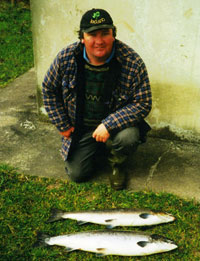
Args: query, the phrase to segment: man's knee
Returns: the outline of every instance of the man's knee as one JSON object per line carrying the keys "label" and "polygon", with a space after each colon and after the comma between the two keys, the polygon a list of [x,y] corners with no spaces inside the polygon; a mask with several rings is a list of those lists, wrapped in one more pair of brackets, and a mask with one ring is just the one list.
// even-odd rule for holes
{"label": "man's knee", "polygon": [[139,129],[136,127],[129,127],[131,128],[127,128],[117,133],[115,137],[113,138],[112,143],[112,148],[117,151],[126,151],[130,149],[135,151],[139,143]]}
{"label": "man's knee", "polygon": [[87,181],[90,177],[92,170],[91,172],[91,168],[84,166],[86,165],[76,164],[67,164],[66,162],[66,170],[67,174],[71,181],[73,181],[77,183],[79,183]]}

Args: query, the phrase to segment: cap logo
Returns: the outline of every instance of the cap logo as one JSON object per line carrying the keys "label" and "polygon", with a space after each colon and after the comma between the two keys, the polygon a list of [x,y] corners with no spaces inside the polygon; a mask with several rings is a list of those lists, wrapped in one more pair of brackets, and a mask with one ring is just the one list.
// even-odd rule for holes
{"label": "cap logo", "polygon": [[93,20],[93,19],[90,20],[90,24],[100,24],[104,22],[105,22],[105,18],[102,18],[98,20],[97,19]]}
{"label": "cap logo", "polygon": [[93,13],[92,17],[95,19],[98,19],[99,15],[100,17],[100,12],[98,10],[97,12]]}
{"label": "cap logo", "polygon": [[98,11],[94,13],[93,12],[92,18],[96,19],[95,20],[91,19],[90,22],[90,24],[100,24],[104,22],[105,22],[105,18],[102,18],[98,20],[98,19],[100,16],[100,12]]}

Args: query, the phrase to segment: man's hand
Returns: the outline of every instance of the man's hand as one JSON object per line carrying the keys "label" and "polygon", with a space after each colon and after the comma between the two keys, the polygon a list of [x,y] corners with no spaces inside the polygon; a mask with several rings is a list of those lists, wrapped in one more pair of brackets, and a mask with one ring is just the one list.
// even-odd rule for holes
{"label": "man's hand", "polygon": [[92,135],[93,138],[96,139],[97,142],[103,142],[105,143],[110,136],[110,135],[103,123],[101,123],[95,130]]}
{"label": "man's hand", "polygon": [[70,137],[72,132],[74,132],[74,127],[72,127],[66,131],[62,132],[60,132],[61,135],[67,138],[69,138]]}

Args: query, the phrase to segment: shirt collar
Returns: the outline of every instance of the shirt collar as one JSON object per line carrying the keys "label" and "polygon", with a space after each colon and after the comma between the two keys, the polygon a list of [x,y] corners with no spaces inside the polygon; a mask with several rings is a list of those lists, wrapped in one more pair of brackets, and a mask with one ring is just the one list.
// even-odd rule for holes
{"label": "shirt collar", "polygon": [[[111,54],[105,62],[105,63],[109,63],[113,57],[115,52],[115,44],[114,42]],[[86,53],[86,49],[84,45],[83,50],[83,57],[89,64],[90,62],[88,58]]]}

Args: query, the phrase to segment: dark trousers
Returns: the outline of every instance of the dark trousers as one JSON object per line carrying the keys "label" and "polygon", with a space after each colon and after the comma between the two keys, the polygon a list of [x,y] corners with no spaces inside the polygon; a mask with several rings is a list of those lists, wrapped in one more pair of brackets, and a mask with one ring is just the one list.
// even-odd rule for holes
{"label": "dark trousers", "polygon": [[129,154],[135,151],[139,143],[139,131],[137,127],[130,127],[118,132],[117,134],[109,138],[106,143],[98,142],[92,137],[92,132],[88,132],[82,135],[79,141],[74,148],[70,151],[70,155],[66,163],[66,170],[69,177],[72,181],[78,182],[82,182],[87,180],[93,176],[96,164],[101,158],[100,155],[109,151],[109,155],[108,159],[111,164],[122,164],[126,159]]}

